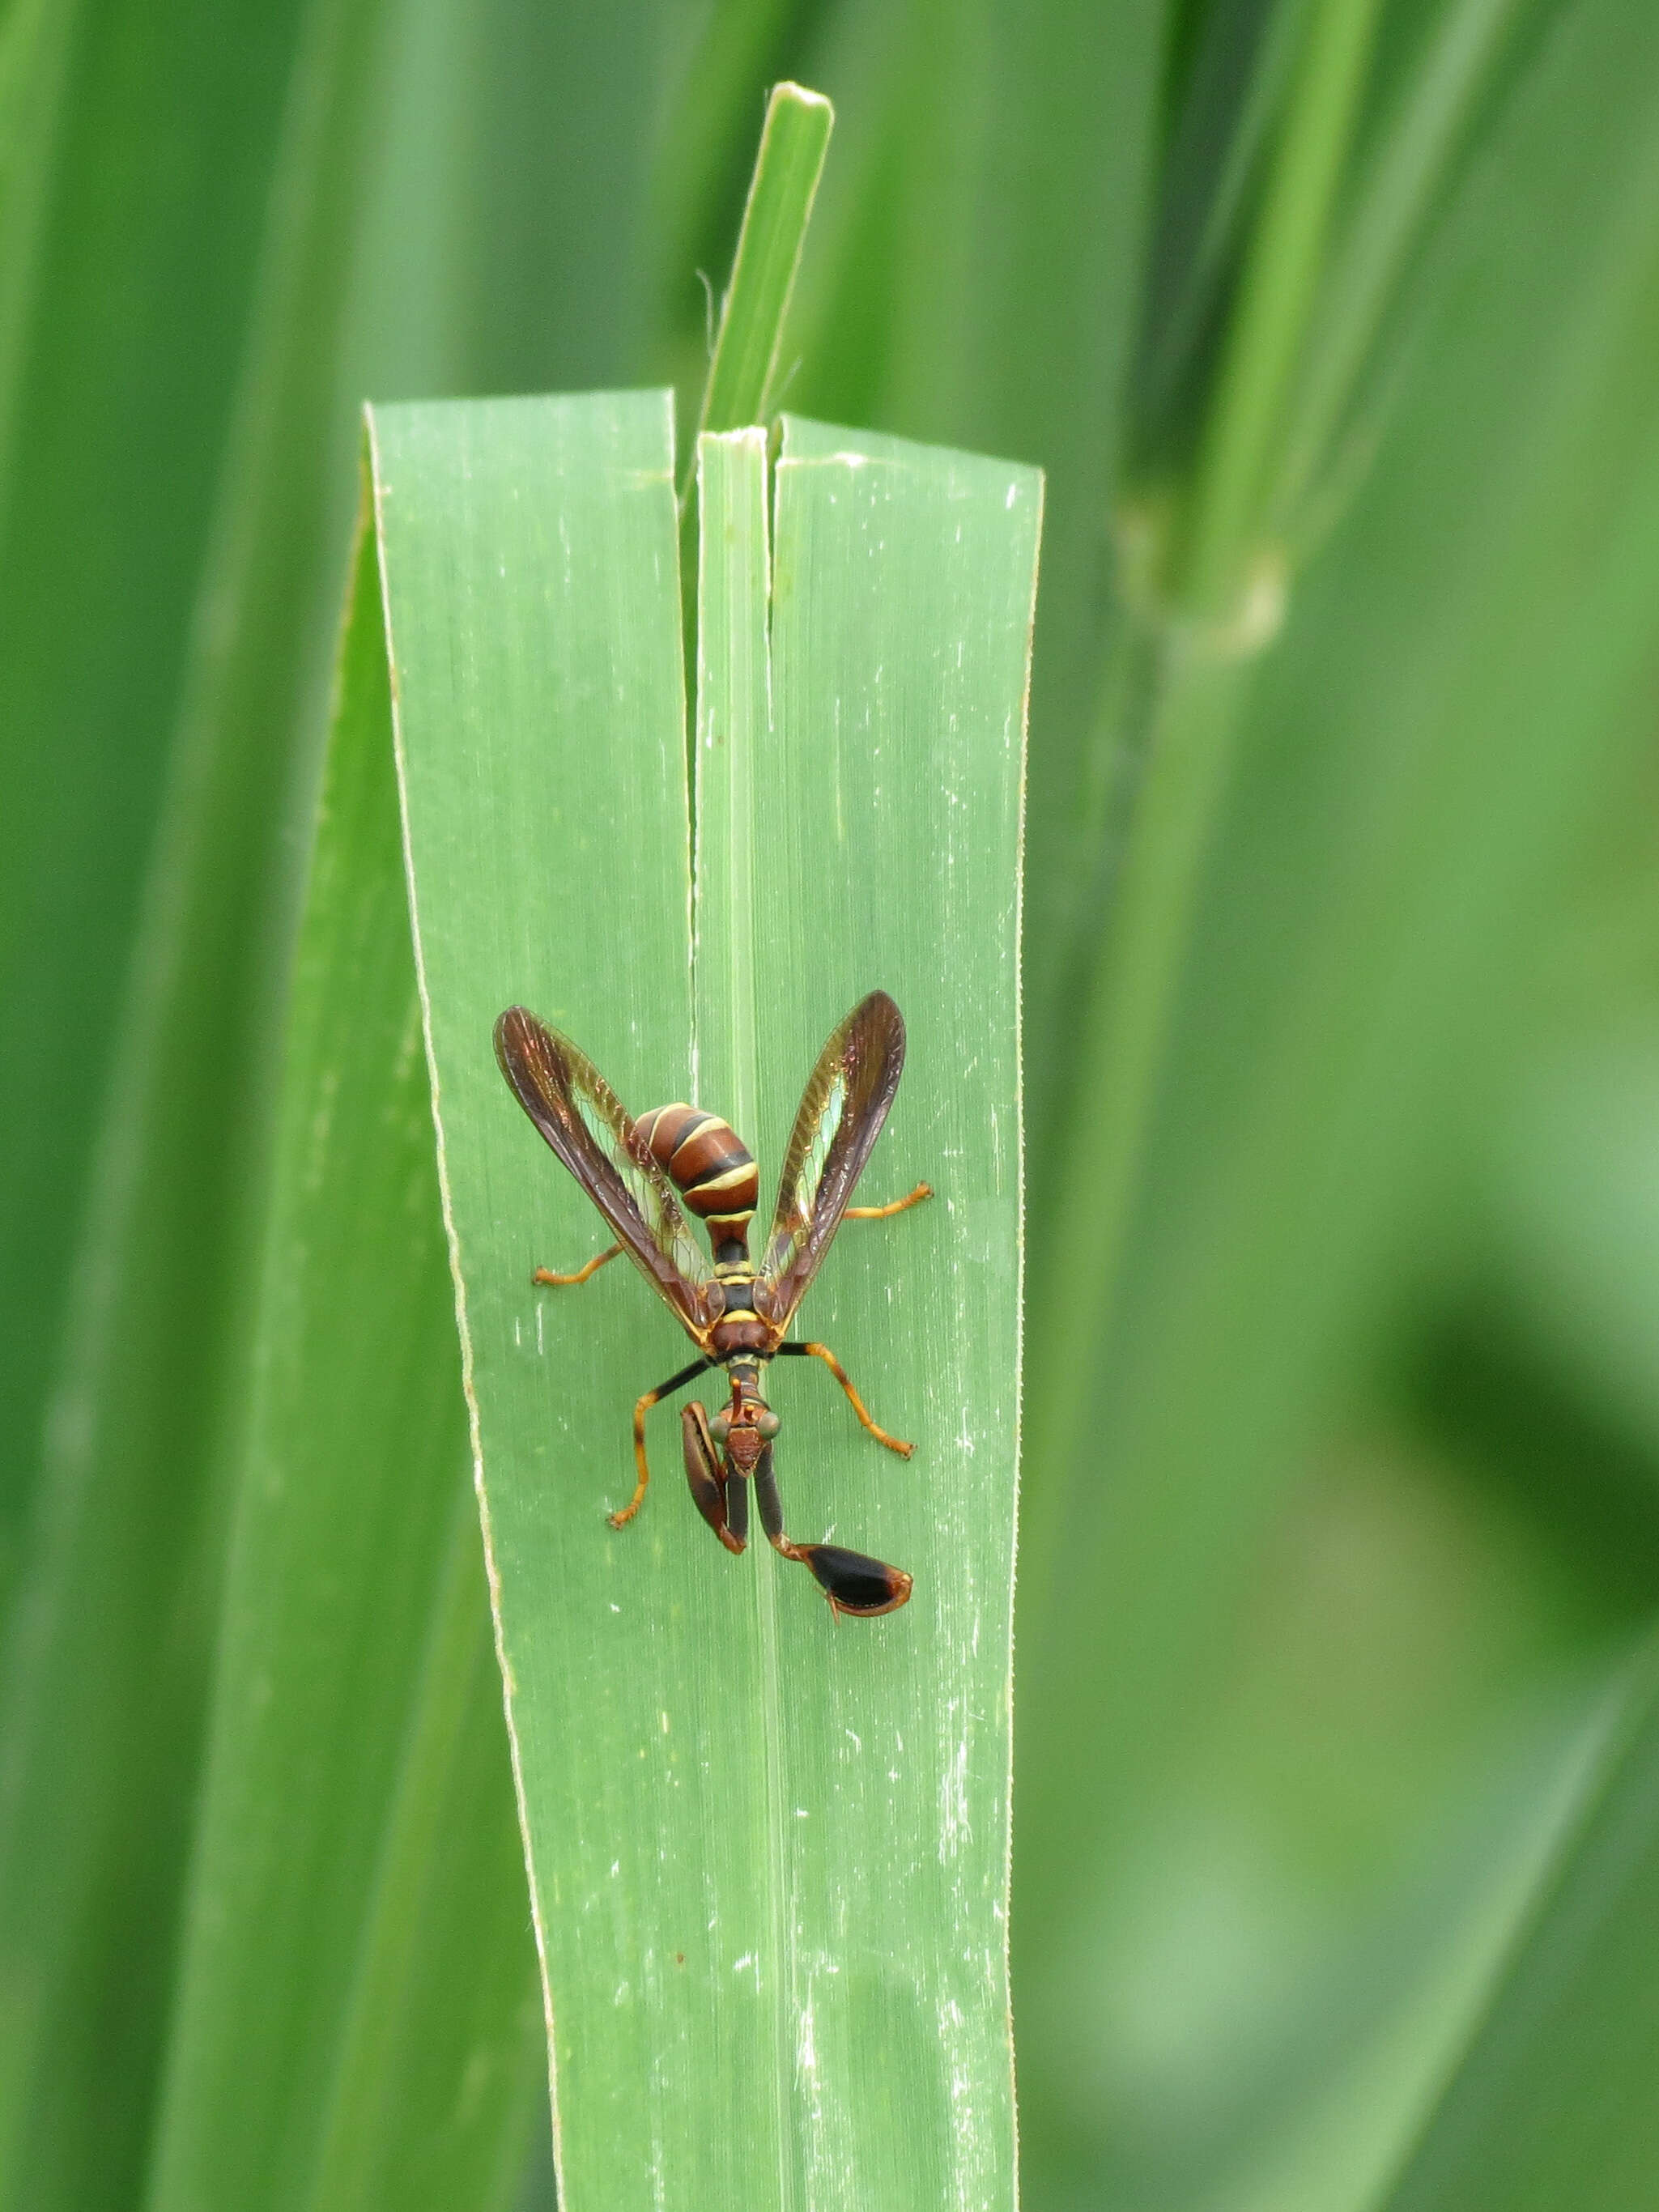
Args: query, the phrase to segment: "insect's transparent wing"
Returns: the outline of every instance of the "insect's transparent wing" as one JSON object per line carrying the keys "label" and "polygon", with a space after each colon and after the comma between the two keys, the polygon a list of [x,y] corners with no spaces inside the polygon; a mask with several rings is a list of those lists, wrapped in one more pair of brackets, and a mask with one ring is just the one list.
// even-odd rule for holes
{"label": "insect's transparent wing", "polygon": [[628,1253],[699,1342],[711,1322],[704,1288],[714,1279],[712,1265],[697,1243],[669,1181],[599,1071],[566,1036],[544,1026],[528,1009],[514,1006],[501,1014],[494,1030],[497,1058],[506,1079],[535,1126],[601,1212]]}
{"label": "insect's transparent wing", "polygon": [[760,1270],[769,1285],[769,1316],[781,1328],[798,1305],[826,1252],[892,1103],[903,1065],[906,1031],[897,1006],[886,994],[875,991],[854,1007],[826,1042],[804,1092],[783,1164],[776,1212]]}

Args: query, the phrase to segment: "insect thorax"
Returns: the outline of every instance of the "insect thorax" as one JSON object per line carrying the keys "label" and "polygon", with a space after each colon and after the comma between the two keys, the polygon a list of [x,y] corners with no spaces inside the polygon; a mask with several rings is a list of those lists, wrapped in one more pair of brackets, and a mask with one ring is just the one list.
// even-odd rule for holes
{"label": "insect thorax", "polygon": [[715,1358],[730,1361],[734,1354],[749,1360],[770,1358],[779,1333],[756,1309],[757,1270],[745,1261],[717,1265],[714,1276],[725,1302],[722,1316],[714,1324],[708,1340]]}
{"label": "insect thorax", "polygon": [[755,1159],[727,1122],[719,1117],[678,1102],[651,1111],[637,1121],[637,1130],[682,1195],[689,1210],[704,1221],[717,1261],[746,1261],[748,1228],[758,1202],[758,1177]]}

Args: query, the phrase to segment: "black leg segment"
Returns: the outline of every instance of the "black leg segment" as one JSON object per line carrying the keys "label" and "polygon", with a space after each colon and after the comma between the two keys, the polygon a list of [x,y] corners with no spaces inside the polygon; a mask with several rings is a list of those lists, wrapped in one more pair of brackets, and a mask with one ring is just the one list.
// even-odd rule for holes
{"label": "black leg segment", "polygon": [[773,1449],[769,1443],[763,1451],[753,1478],[756,1499],[763,1528],[769,1540],[788,1556],[793,1556],[784,1532],[781,1504],[775,1473]]}
{"label": "black leg segment", "polygon": [[672,1395],[714,1365],[714,1362],[705,1357],[694,1361],[647,1395],[650,1403],[653,1404]]}
{"label": "black leg segment", "polygon": [[909,1574],[868,1556],[833,1545],[797,1545],[784,1534],[781,1505],[769,1444],[757,1466],[754,1480],[756,1501],[766,1534],[782,1556],[805,1565],[824,1591],[835,1614],[868,1618],[892,1612],[908,1601],[914,1581]]}
{"label": "black leg segment", "polygon": [[734,1474],[726,1482],[726,1508],[730,1533],[730,1539],[723,1538],[728,1548],[739,1551],[745,1547],[749,1524],[749,1480]]}

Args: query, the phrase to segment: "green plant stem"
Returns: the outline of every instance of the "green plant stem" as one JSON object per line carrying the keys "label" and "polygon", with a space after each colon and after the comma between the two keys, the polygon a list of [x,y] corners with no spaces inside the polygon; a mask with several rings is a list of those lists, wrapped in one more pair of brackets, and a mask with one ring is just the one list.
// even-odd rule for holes
{"label": "green plant stem", "polygon": [[1322,249],[1352,131],[1376,0],[1322,0],[1311,15],[1273,169],[1268,182],[1187,519],[1178,535],[1172,595],[1193,618],[1171,622],[1150,714],[1146,759],[1107,939],[1085,993],[1079,1026],[1077,1068],[1059,1154],[1068,1194],[1038,1280],[1065,1287],[1032,1316],[1030,1390],[1032,1463],[1043,1471],[1023,1538],[1023,1577],[1041,1591],[1052,1568],[1064,1493],[1077,1468],[1092,1409],[1094,1358],[1109,1331],[1133,1199],[1142,1164],[1208,836],[1225,787],[1249,655],[1274,624],[1271,611],[1255,623],[1243,593],[1321,273]]}
{"label": "green plant stem", "polygon": [[1022,1517],[1021,1583],[1046,1589],[1054,1566],[1066,1499],[1094,1410],[1093,1371],[1108,1324],[1189,928],[1194,889],[1251,663],[1178,645],[1170,652],[1152,733],[1152,754],[1116,893],[1109,941],[1079,1026],[1079,1055],[1060,1158],[1076,1167],[1035,1281],[1065,1286],[1035,1315],[1030,1334],[1029,1462],[1039,1475],[1027,1488]]}
{"label": "green plant stem", "polygon": [[1176,600],[1206,616],[1224,611],[1239,586],[1241,569],[1261,520],[1281,444],[1287,403],[1297,374],[1322,274],[1325,242],[1353,127],[1378,0],[1321,0],[1312,12],[1281,138],[1255,231],[1197,474],[1175,583]]}
{"label": "green plant stem", "polygon": [[833,108],[823,96],[787,82],[775,88],[770,98],[705,391],[698,430],[720,434],[762,421],[778,359],[785,322],[833,122]]}
{"label": "green plant stem", "polygon": [[1333,253],[1307,350],[1276,506],[1291,521],[1297,504],[1316,489],[1332,465],[1333,446],[1375,351],[1377,333],[1494,57],[1516,18],[1516,0],[1457,0],[1439,27],[1421,66],[1405,94]]}

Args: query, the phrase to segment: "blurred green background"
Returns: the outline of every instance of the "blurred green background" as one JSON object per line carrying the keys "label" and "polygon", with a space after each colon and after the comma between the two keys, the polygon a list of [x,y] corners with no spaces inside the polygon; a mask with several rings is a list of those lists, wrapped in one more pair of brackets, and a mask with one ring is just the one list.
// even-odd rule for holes
{"label": "blurred green background", "polygon": [[[1025,1014],[1031,1359],[1018,1645],[1015,1972],[1026,2204],[1143,2212],[1652,2204],[1659,2191],[1659,1764],[1647,1643],[1659,1596],[1659,15],[1621,0],[811,0],[590,9],[514,0],[11,0],[0,38],[0,2204],[116,2208],[143,2198],[213,1657],[252,1243],[352,509],[358,400],[672,382],[694,414],[705,356],[702,271],[724,276],[769,82],[792,75],[835,99],[838,122],[787,342],[792,410],[1042,464],[1049,484],[1030,726]],[[1147,763],[1196,696],[1219,763],[1106,1283],[1076,1275],[1066,1234],[1109,1145],[1088,1036],[1134,839]],[[534,2128],[508,2160],[543,2202],[548,2156]]]}

